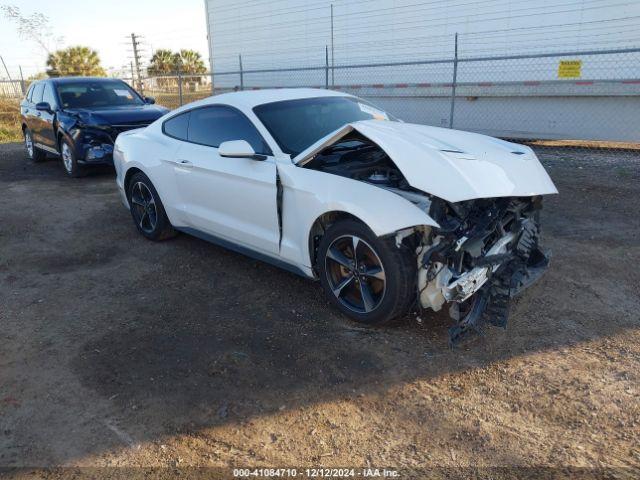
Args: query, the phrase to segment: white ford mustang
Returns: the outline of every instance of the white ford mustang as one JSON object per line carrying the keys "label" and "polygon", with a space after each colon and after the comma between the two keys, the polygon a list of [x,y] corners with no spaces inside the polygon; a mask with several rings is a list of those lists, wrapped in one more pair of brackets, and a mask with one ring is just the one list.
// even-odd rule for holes
{"label": "white ford mustang", "polygon": [[439,311],[446,303],[456,324],[449,330],[452,342],[484,320],[504,327],[510,298],[540,276],[549,261],[538,244],[541,196],[558,192],[531,148],[478,134],[400,122],[363,99],[341,93],[314,89],[280,89],[238,92],[211,97],[176,109],[145,128],[119,134],[113,154],[119,191],[140,233],[151,240],[162,240],[180,230],[320,280],[332,303],[352,319],[369,324],[381,324],[403,315],[414,306]]}

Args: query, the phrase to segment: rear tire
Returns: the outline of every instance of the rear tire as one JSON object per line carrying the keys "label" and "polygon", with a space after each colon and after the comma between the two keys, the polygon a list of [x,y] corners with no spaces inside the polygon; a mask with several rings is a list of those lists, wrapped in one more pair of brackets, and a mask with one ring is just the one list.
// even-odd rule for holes
{"label": "rear tire", "polygon": [[26,127],[23,132],[24,138],[24,142],[27,153],[27,157],[34,162],[38,163],[46,160],[46,152],[39,149],[34,145],[33,138],[31,131]]}
{"label": "rear tire", "polygon": [[354,220],[341,220],[330,226],[320,241],[316,266],[319,273],[322,285],[330,301],[343,313],[357,322],[369,325],[381,325],[388,324],[407,313],[412,305],[416,295],[416,255],[406,246],[396,247],[394,239],[380,239],[366,225]]}
{"label": "rear tire", "polygon": [[156,190],[149,178],[143,172],[138,172],[130,179],[127,189],[127,197],[129,204],[132,217],[135,225],[139,232],[148,239],[155,241],[159,241],[174,237],[177,233],[171,224],[166,214],[164,207]]}

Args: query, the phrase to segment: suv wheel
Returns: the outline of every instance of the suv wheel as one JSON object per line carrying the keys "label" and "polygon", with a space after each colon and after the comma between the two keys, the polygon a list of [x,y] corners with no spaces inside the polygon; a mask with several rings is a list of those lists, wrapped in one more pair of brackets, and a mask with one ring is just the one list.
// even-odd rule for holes
{"label": "suv wheel", "polygon": [[367,227],[361,223],[353,220],[343,220],[332,225],[320,241],[317,264],[321,282],[331,302],[340,310],[355,321],[371,325],[380,325],[385,324],[407,313],[412,304],[416,294],[416,264],[415,255],[406,247],[397,248],[393,240],[380,239]]}
{"label": "suv wheel", "polygon": [[24,142],[27,153],[29,159],[35,162],[43,162],[46,158],[46,153],[36,147],[33,141],[33,137],[31,131],[25,128],[23,133],[24,135]]}
{"label": "suv wheel", "polygon": [[84,171],[80,165],[78,164],[74,148],[68,140],[63,138],[60,142],[60,153],[63,165],[66,172],[68,176],[76,178],[82,176],[84,173]]}

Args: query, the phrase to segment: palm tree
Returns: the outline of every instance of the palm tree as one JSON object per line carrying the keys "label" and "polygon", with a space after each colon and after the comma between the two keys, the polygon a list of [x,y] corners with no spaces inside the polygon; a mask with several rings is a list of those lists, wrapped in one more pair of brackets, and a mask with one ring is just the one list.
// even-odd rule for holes
{"label": "palm tree", "polygon": [[205,73],[207,70],[200,54],[193,50],[182,49],[176,55],[176,62],[179,62],[181,71],[185,74],[197,75]]}
{"label": "palm tree", "polygon": [[176,71],[175,58],[175,54],[171,50],[165,49],[158,49],[153,55],[150,61],[150,65],[147,69],[148,74],[153,76],[158,75],[164,75],[173,73]]}
{"label": "palm tree", "polygon": [[153,55],[150,61],[150,64],[147,70],[150,75],[164,75],[176,73],[179,71],[184,74],[188,74],[197,75],[206,73],[206,67],[199,52],[191,50],[183,49],[178,52],[173,52],[167,49],[159,49]]}
{"label": "palm tree", "polygon": [[155,52],[152,57],[147,71],[149,75],[159,77],[154,80],[159,86],[166,87],[177,88],[177,80],[176,76],[179,72],[183,77],[183,81],[187,86],[201,83],[202,79],[201,75],[206,73],[207,69],[199,53],[192,50],[183,49],[178,52],[173,52],[167,49],[160,49]]}
{"label": "palm tree", "polygon": [[96,51],[84,46],[74,46],[62,50],[58,50],[48,55],[47,63],[47,74],[49,77],[72,76],[106,76],[106,73],[100,64],[100,60]]}

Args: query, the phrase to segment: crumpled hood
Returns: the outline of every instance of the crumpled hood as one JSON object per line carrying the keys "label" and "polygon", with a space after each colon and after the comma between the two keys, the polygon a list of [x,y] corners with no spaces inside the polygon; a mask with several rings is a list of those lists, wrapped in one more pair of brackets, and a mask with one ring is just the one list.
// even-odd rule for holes
{"label": "crumpled hood", "polygon": [[90,109],[66,109],[65,111],[69,114],[77,115],[84,123],[91,125],[121,125],[141,123],[143,122],[150,123],[161,117],[169,111],[163,107],[155,105],[146,104],[142,105],[109,107]]}
{"label": "crumpled hood", "polygon": [[451,202],[482,198],[554,194],[558,191],[531,148],[479,134],[429,126],[387,121],[367,120],[346,125],[318,141],[293,159],[294,163],[302,165],[323,149],[355,130],[375,143],[384,150],[402,173],[412,187]]}

